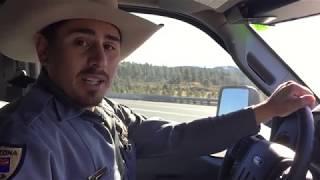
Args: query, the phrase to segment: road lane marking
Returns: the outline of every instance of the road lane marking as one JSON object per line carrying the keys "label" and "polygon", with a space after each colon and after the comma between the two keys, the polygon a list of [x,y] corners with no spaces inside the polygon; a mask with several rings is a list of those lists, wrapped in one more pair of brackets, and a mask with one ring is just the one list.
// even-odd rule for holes
{"label": "road lane marking", "polygon": [[[204,112],[206,113],[212,109],[212,112],[215,112],[216,106],[206,106],[200,105],[186,104],[172,103],[156,102],[152,102],[136,100],[126,100],[120,99],[122,100],[117,99],[113,99],[117,102],[122,103],[128,106],[132,106],[131,107],[137,106],[137,102],[138,102],[138,106],[150,107],[150,104],[155,107],[163,108],[168,109],[173,109],[168,106],[181,106],[179,107],[173,107],[178,110],[191,111],[189,110],[200,112]],[[181,107],[182,106],[189,106],[189,107]],[[206,109],[201,109],[201,108],[205,108]],[[191,106],[193,106],[195,107],[190,107]],[[163,104],[161,105],[158,104]],[[198,109],[195,108],[200,108]]]}
{"label": "road lane marking", "polygon": [[150,110],[138,108],[131,108],[134,110],[146,112],[151,112],[155,113],[168,114],[172,115],[181,116],[196,118],[202,118],[198,115],[183,114],[181,113],[167,112],[154,110]]}

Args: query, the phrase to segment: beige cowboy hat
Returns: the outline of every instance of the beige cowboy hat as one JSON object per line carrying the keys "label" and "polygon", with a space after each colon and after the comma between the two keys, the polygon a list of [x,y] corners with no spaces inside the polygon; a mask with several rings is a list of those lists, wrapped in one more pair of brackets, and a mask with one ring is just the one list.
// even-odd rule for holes
{"label": "beige cowboy hat", "polygon": [[129,55],[149,38],[154,33],[161,27],[158,25],[119,9],[117,0],[6,0],[0,7],[0,52],[9,57],[16,60],[28,62],[36,62],[38,58],[35,48],[34,41],[34,35],[42,29],[50,24],[63,20],[74,19],[92,19],[104,21],[112,24],[119,28],[121,35],[121,59],[125,58]]}

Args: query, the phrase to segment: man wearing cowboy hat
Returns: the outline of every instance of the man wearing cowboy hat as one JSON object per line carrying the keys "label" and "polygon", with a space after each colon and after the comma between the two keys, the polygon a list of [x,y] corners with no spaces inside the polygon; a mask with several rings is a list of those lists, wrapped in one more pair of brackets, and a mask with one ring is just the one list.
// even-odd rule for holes
{"label": "man wearing cowboy hat", "polygon": [[[284,116],[304,106],[314,106],[315,99],[310,90],[294,82],[288,82],[279,86],[272,96],[260,104],[220,117],[207,118],[188,123],[174,124],[164,121],[152,120],[133,112],[128,108],[104,98],[105,93],[110,87],[120,61],[126,57],[137,48],[156,31],[160,28],[151,22],[122,11],[117,8],[117,2],[113,0],[32,0],[26,1],[8,0],[0,7],[0,24],[6,24],[0,28],[0,52],[13,59],[28,62],[34,62],[38,59],[42,66],[42,71],[37,81],[28,94],[3,108],[0,113],[0,179],[31,179],[35,180],[50,179],[135,179],[135,158],[160,156],[191,155],[198,156],[212,153],[224,149],[241,138],[258,132],[258,125],[276,116]],[[240,123],[238,117],[242,117]],[[228,133],[231,129],[233,133]]]}

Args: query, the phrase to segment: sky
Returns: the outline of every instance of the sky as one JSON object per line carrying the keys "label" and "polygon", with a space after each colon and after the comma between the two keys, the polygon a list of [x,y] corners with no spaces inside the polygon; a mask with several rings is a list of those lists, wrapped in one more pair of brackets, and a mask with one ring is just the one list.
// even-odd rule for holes
{"label": "sky", "polygon": [[230,65],[235,66],[233,61],[228,53],[222,48],[206,34],[200,30],[189,24],[175,19],[158,16],[146,15],[142,16],[158,24],[163,24],[165,25],[137,50],[132,55],[125,60],[140,63],[147,63],[155,65],[178,66],[188,66],[211,67]]}
{"label": "sky", "polygon": [[[141,15],[144,17],[158,24],[165,24],[162,28],[129,57],[125,60],[140,63],[147,63],[155,65],[176,66],[194,66],[211,68],[218,66],[236,66],[228,53],[206,34],[200,30],[189,24],[175,19],[158,16],[148,15]],[[320,89],[319,76],[318,72],[320,67],[320,15],[312,17],[278,24],[258,32],[263,38],[280,56],[285,62],[291,66],[294,70],[306,83],[320,94]]]}

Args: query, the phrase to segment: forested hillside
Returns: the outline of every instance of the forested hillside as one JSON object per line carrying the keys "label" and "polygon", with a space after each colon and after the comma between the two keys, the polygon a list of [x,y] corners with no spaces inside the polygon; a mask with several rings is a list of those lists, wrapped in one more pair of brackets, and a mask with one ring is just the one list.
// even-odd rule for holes
{"label": "forested hillside", "polygon": [[191,67],[177,67],[155,66],[148,64],[140,64],[125,62],[120,65],[118,72],[118,76],[115,78],[112,90],[113,92],[122,93],[149,94],[155,95],[176,96],[198,97],[203,98],[216,98],[219,90],[221,86],[236,85],[251,85],[251,82],[243,74],[239,69],[230,66],[224,67],[209,68]]}

